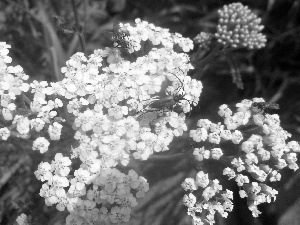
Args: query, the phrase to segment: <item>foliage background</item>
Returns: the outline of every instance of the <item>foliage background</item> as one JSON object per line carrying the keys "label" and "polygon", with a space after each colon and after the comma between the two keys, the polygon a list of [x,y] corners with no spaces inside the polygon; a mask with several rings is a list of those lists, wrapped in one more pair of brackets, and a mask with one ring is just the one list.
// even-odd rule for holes
{"label": "foliage background", "polygon": [[[32,80],[56,81],[61,78],[60,69],[71,55],[81,50],[79,36],[84,35],[86,44],[86,53],[90,54],[95,49],[111,46],[111,42],[107,36],[107,31],[112,29],[114,20],[132,23],[136,17],[161,27],[169,28],[171,32],[178,32],[193,39],[200,31],[214,32],[218,18],[217,11],[221,6],[235,1],[215,0],[77,0],[79,25],[74,17],[71,1],[49,0],[0,0],[0,39],[11,45],[10,54],[15,65],[21,65]],[[283,128],[292,133],[294,140],[300,141],[300,2],[296,0],[243,0],[242,3],[246,5],[262,18],[262,22],[265,27],[263,31],[267,36],[268,42],[264,49],[254,51],[240,50],[232,52],[235,66],[228,63],[225,57],[219,57],[199,67],[194,60],[195,69],[190,75],[202,81],[204,86],[198,107],[194,109],[188,121],[191,128],[199,118],[208,118],[215,122],[219,121],[217,113],[219,105],[224,104],[233,105],[244,98],[263,97],[267,101],[277,102],[280,106],[279,112]],[[44,155],[31,151],[29,142],[25,140],[14,140],[8,143],[0,140],[0,225],[13,224],[17,216],[23,212],[33,216],[33,224],[63,224],[66,213],[60,213],[53,207],[45,207],[43,198],[39,197],[40,182],[32,175],[40,161],[51,161],[56,152],[70,154],[70,143],[65,138]],[[182,202],[183,190],[180,185],[184,178],[196,173],[188,155],[183,157],[181,153],[191,148],[185,137],[174,141],[170,151],[153,156],[146,162],[133,162],[129,165],[149,180],[150,190],[134,212],[131,224],[183,225],[191,223]],[[277,202],[261,206],[263,213],[258,219],[253,219],[247,208],[246,202],[238,197],[238,189],[235,183],[223,181],[222,185],[235,192],[234,210],[227,219],[217,218],[217,224],[248,225],[300,224],[300,173],[285,170],[282,181],[272,185],[279,191]],[[245,89],[239,89],[232,82],[232,76],[236,73],[240,73]],[[207,165],[216,174],[220,172],[212,165]]]}

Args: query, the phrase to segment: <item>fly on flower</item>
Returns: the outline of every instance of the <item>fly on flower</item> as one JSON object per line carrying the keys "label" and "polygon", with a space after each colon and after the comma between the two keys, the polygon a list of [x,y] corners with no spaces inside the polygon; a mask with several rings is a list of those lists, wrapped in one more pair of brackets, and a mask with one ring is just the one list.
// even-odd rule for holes
{"label": "fly on flower", "polygon": [[252,110],[257,113],[271,113],[275,110],[278,110],[279,108],[279,104],[274,103],[270,102],[253,102],[252,105]]}

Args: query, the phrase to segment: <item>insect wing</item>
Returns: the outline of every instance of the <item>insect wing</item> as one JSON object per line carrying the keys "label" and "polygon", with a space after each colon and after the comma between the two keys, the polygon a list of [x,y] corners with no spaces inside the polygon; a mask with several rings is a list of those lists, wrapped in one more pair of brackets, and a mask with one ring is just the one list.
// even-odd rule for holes
{"label": "insect wing", "polygon": [[113,29],[111,33],[112,35],[112,39],[115,43],[116,39],[117,41],[118,35],[119,26],[117,21],[114,21],[113,24]]}
{"label": "insect wing", "polygon": [[267,106],[267,108],[275,110],[279,110],[279,104],[273,103],[269,103]]}
{"label": "insect wing", "polygon": [[140,126],[144,126],[148,125],[154,120],[158,118],[158,112],[156,111],[146,111],[148,112],[143,112],[137,117],[137,121],[139,121]]}
{"label": "insect wing", "polygon": [[161,109],[166,108],[170,108],[176,104],[176,102],[174,101],[172,96],[167,96],[167,97],[151,102],[149,105],[150,108]]}
{"label": "insect wing", "polygon": [[256,107],[262,109],[279,109],[279,104],[274,103],[270,102],[255,102],[251,105],[254,107]]}
{"label": "insect wing", "polygon": [[279,104],[274,103],[270,102],[254,102],[252,105],[252,107],[253,111],[257,113],[261,112],[264,113],[262,112],[267,112],[275,110],[278,110],[279,108]]}
{"label": "insect wing", "polygon": [[117,34],[118,33],[120,28],[119,24],[117,20],[116,19],[113,23],[113,32]]}
{"label": "insect wing", "polygon": [[104,31],[103,36],[107,39],[111,41],[113,41],[114,37],[113,39],[113,32],[109,31]]}

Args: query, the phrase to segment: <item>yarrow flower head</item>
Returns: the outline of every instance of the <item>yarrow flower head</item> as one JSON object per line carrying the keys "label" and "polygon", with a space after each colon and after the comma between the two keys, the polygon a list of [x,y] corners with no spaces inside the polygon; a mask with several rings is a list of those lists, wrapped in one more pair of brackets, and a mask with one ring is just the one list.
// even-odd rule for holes
{"label": "yarrow flower head", "polygon": [[136,27],[134,27],[129,24],[119,24],[120,28],[119,30],[124,33],[126,43],[129,54],[135,51],[139,51],[141,47],[141,41],[145,41],[149,40],[154,45],[159,45],[161,44],[167,48],[173,48],[174,45],[177,44],[181,47],[184,52],[188,52],[193,48],[193,44],[192,40],[183,37],[179,33],[174,34],[170,33],[168,29],[157,27],[145,21],[141,21],[140,19],[135,19]]}
{"label": "yarrow flower head", "polygon": [[235,48],[245,47],[249,49],[258,49],[264,47],[266,42],[266,36],[261,33],[261,32],[264,27],[260,24],[262,20],[256,16],[248,7],[243,5],[240,3],[231,3],[233,4],[226,5],[218,11],[219,19],[215,36],[219,40],[217,41],[221,43],[225,46]]}
{"label": "yarrow flower head", "polygon": [[[193,68],[186,53],[193,49],[193,41],[178,34],[171,34],[168,29],[161,28],[137,19],[135,25],[121,24],[114,35],[114,48],[97,49],[89,57],[79,52],[73,55],[61,70],[65,77],[61,82],[50,83],[43,81],[35,81],[30,85],[25,82],[28,78],[20,67],[5,67],[11,60],[7,55],[9,46],[0,42],[0,81],[1,111],[4,119],[13,124],[9,127],[0,128],[0,138],[6,140],[15,133],[25,139],[34,135],[32,149],[44,153],[56,145],[61,138],[65,120],[59,117],[62,110],[57,109],[64,106],[73,117],[68,123],[73,130],[75,147],[71,146],[71,158],[58,153],[51,163],[41,162],[34,175],[43,183],[39,196],[44,197],[46,206],[56,205],[56,209],[60,211],[68,210],[69,214],[65,224],[101,224],[106,220],[117,224],[130,221],[131,209],[138,204],[137,199],[144,197],[149,188],[147,180],[131,170],[127,174],[117,169],[117,164],[128,165],[131,158],[146,160],[154,153],[169,150],[169,146],[174,137],[182,136],[187,129],[185,114],[191,111],[191,106],[198,103],[202,90],[202,83],[187,75],[188,71]],[[198,121],[196,130],[191,130],[189,135],[199,146],[192,151],[197,161],[213,160],[228,164],[222,174],[235,181],[241,189],[241,197],[248,197],[248,205],[254,216],[258,215],[257,205],[271,200],[276,197],[277,192],[263,183],[268,180],[272,182],[280,180],[280,169],[287,167],[294,170],[298,169],[296,152],[300,152],[299,144],[295,142],[284,143],[291,136],[280,127],[280,120],[278,116],[259,112],[253,106],[253,102],[262,102],[261,98],[239,102],[235,113],[226,104],[220,107],[219,114],[224,120],[224,124],[202,119]],[[219,11],[220,17],[217,35],[201,33],[197,40],[203,48],[209,47],[212,40],[216,38],[225,46],[255,48],[263,47],[266,38],[261,34],[260,20],[245,7],[238,2],[227,6]],[[215,212],[219,212],[225,218],[232,209],[232,192],[223,189],[218,180],[210,180],[209,175],[200,170],[194,178],[187,178],[182,184],[183,190],[191,192],[183,197],[183,202],[188,208],[188,214],[192,216],[194,224],[203,224],[198,214],[204,212],[206,222],[213,224]],[[250,124],[258,127],[259,132],[245,136],[240,126],[246,127]],[[238,155],[230,156],[222,147],[226,141]],[[81,164],[79,168],[71,171],[72,161],[76,157]],[[28,100],[24,93],[30,90],[34,97],[32,101]],[[202,189],[202,195],[199,201],[193,192]],[[23,104],[21,114],[18,110],[20,100]],[[125,58],[135,51],[135,58]],[[182,51],[174,51],[174,46],[180,47]],[[121,48],[125,49],[128,54],[122,54]]]}
{"label": "yarrow flower head", "polygon": [[[214,224],[214,216],[216,212],[220,213],[222,217],[227,217],[228,212],[232,211],[233,207],[233,202],[231,201],[233,198],[233,194],[230,190],[222,191],[222,186],[220,185],[218,180],[210,180],[207,173],[206,175],[203,171],[199,171],[196,176],[196,179],[192,178],[186,178],[182,185],[185,191],[190,191],[189,195],[184,195],[183,200],[183,204],[188,207],[188,213],[192,218],[194,224],[204,224],[205,221],[210,221],[210,224]],[[203,190],[201,198],[197,199],[197,197],[191,192],[197,191],[199,188]],[[199,213],[205,216],[205,220],[203,217],[199,217]]]}
{"label": "yarrow flower head", "polygon": [[[224,104],[220,106],[218,113],[224,120],[224,125],[221,123],[214,123],[210,121],[201,119],[197,123],[197,130],[190,130],[190,136],[195,143],[191,143],[196,147],[193,152],[196,161],[214,160],[218,160],[229,166],[223,169],[223,175],[227,176],[229,180],[234,180],[241,189],[240,194],[241,198],[247,197],[248,207],[254,217],[256,217],[261,213],[256,206],[265,202],[269,203],[276,198],[278,192],[264,183],[268,181],[273,182],[281,180],[280,170],[287,167],[293,170],[298,170],[296,153],[300,150],[298,142],[293,141],[285,142],[291,135],[280,126],[280,117],[276,114],[268,114],[266,109],[268,106],[276,109],[280,106],[264,102],[263,98],[253,98],[252,100],[246,99],[236,104],[236,110],[231,110],[228,106]],[[199,171],[196,177],[195,184],[189,177],[182,185],[186,191],[192,191],[200,187],[204,188],[203,193],[203,197],[208,201],[205,206],[200,206],[205,208],[210,207],[212,197],[216,192],[208,179],[208,174],[204,174],[204,171]],[[194,221],[198,221],[194,214],[196,206],[192,205],[194,202],[192,196],[186,196],[185,200],[190,215],[192,215]],[[213,223],[213,214],[209,220]],[[227,216],[224,210],[222,215]],[[252,131],[250,136],[248,129]],[[228,155],[229,151],[232,154]],[[253,180],[257,182],[250,182]],[[215,183],[216,187],[219,185]]]}
{"label": "yarrow flower head", "polygon": [[[119,163],[126,167],[132,155],[135,159],[145,160],[156,152],[167,151],[174,137],[182,136],[187,129],[185,114],[191,111],[191,104],[197,105],[202,91],[202,83],[187,75],[188,71],[193,68],[186,53],[193,49],[193,41],[177,33],[173,34],[168,30],[137,19],[135,25],[120,24],[114,34],[114,48],[97,49],[89,57],[79,52],[75,54],[66,62],[66,66],[60,69],[65,78],[58,82],[34,81],[29,85],[26,81],[28,77],[20,66],[12,67],[6,66],[12,59],[8,56],[10,46],[0,42],[0,109],[4,118],[12,126],[0,128],[0,138],[5,141],[13,134],[25,139],[33,140],[32,149],[45,153],[58,144],[63,136],[68,135],[68,128],[74,136],[75,147],[71,147],[71,158],[57,153],[51,163],[43,162],[39,165],[35,174],[38,180],[44,182],[39,194],[45,199],[46,206],[56,205],[56,209],[60,211],[68,210],[70,214],[66,220],[67,224],[87,224],[100,223],[104,220],[109,220],[114,223],[129,222],[131,209],[137,205],[137,198],[143,198],[150,187],[146,179],[137,175],[134,171],[125,174],[115,168]],[[67,121],[60,117],[63,111],[59,107],[64,107],[74,117]],[[71,171],[72,158],[78,158],[81,163],[79,170]],[[25,92],[32,92],[33,100],[28,99]],[[126,57],[135,51],[135,60]],[[218,151],[213,152],[214,159],[221,156]],[[125,48],[128,54],[122,54]]]}

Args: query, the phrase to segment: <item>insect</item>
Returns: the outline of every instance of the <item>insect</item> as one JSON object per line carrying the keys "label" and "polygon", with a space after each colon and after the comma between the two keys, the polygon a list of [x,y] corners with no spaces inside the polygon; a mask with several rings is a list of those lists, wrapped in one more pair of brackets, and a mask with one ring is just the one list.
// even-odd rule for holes
{"label": "insect", "polygon": [[153,121],[154,121],[158,118],[162,117],[164,113],[164,111],[162,110],[150,110],[148,111],[139,113],[138,117],[137,115],[137,120],[138,120],[140,125],[142,126],[146,126],[153,123]]}
{"label": "insect", "polygon": [[[153,97],[155,98],[149,99],[150,103],[142,110],[136,113],[137,117],[136,117],[140,122],[140,124],[146,124],[148,125],[160,118],[162,118],[168,112],[173,111],[179,113],[183,112],[184,110],[182,105],[180,104],[182,100],[185,100],[189,105],[197,105],[197,103],[193,101],[189,100],[185,98],[185,94],[183,82],[180,80],[178,76],[174,74],[180,82],[181,84],[175,91],[171,92],[167,92],[167,96],[162,98],[158,97]],[[191,110],[186,110],[190,111],[191,114]]]}
{"label": "insect", "polygon": [[114,47],[119,48],[125,48],[125,49],[129,48],[129,43],[128,41],[129,35],[128,31],[124,28],[120,27],[119,23],[116,21],[114,21],[113,26],[112,36],[111,38],[114,43]]}
{"label": "insect", "polygon": [[56,26],[57,26],[57,28],[65,34],[72,34],[76,32],[74,28],[75,27],[71,27],[67,24],[70,24],[70,22],[65,20],[64,18],[60,16],[54,15],[53,18],[54,21]]}
{"label": "insect", "polygon": [[[168,92],[168,96],[167,96],[163,98],[153,99],[153,101],[149,103],[145,110],[147,110],[151,109],[152,110],[158,110],[177,111],[182,111],[182,107],[183,106],[179,105],[180,101],[184,100],[188,102],[191,105],[197,105],[197,103],[192,101],[185,98],[185,92],[183,83],[179,78],[178,76],[174,74],[180,82],[181,84],[181,86],[176,89],[178,90],[173,92],[175,93]],[[180,88],[183,92],[184,93],[181,92],[180,94]]]}
{"label": "insect", "polygon": [[271,113],[275,110],[278,110],[279,108],[279,104],[274,103],[270,102],[253,102],[252,104],[252,108],[254,112],[259,113]]}

